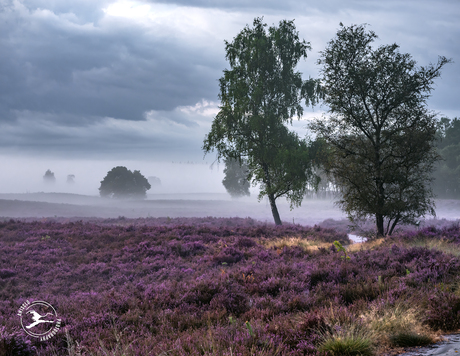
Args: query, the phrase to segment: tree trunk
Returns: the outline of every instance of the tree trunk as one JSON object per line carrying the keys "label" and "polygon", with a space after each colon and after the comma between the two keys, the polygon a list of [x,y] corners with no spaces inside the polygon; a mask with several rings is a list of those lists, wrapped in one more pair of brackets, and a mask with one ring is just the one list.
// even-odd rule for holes
{"label": "tree trunk", "polygon": [[276,206],[274,194],[272,191],[271,181],[267,163],[262,163],[262,165],[265,176],[264,182],[266,186],[267,196],[268,196],[272,212],[273,217],[276,225],[282,225],[278,210]]}
{"label": "tree trunk", "polygon": [[384,218],[382,214],[376,214],[375,217],[376,219],[377,235],[381,237],[384,236]]}
{"label": "tree trunk", "polygon": [[385,236],[384,221],[384,215],[380,212],[384,211],[385,199],[384,192],[384,188],[382,176],[382,163],[380,159],[380,139],[381,127],[379,126],[376,130],[375,137],[376,135],[374,147],[375,152],[374,165],[376,169],[376,176],[377,200],[377,204],[375,216],[376,218],[377,236],[381,237]]}
{"label": "tree trunk", "polygon": [[282,224],[277,207],[275,201],[274,195],[273,194],[269,194],[268,196],[272,212],[273,217],[276,225],[282,225]]}
{"label": "tree trunk", "polygon": [[399,221],[400,217],[399,216],[399,214],[395,219],[389,232],[388,235],[392,235],[394,229]]}

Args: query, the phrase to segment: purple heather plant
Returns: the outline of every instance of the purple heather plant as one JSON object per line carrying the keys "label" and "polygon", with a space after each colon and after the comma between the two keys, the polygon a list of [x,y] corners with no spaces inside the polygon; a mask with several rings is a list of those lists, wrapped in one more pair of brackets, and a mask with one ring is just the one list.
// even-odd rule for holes
{"label": "purple heather plant", "polygon": [[[77,221],[27,221],[11,220],[0,223],[0,323],[5,333],[13,334],[18,328],[17,310],[25,300],[45,300],[54,306],[62,320],[63,331],[45,343],[21,335],[13,337],[21,344],[29,340],[30,349],[40,355],[49,355],[55,349],[60,354],[68,354],[66,337],[79,343],[83,354],[100,353],[101,341],[109,350],[121,342],[132,355],[157,355],[174,349],[175,355],[198,355],[210,351],[222,354],[261,355],[315,355],[318,343],[318,330],[326,327],[325,304],[343,318],[355,318],[376,303],[414,302],[412,295],[416,295],[420,307],[426,311],[426,323],[432,327],[448,329],[458,324],[458,313],[447,319],[449,324],[441,325],[440,320],[452,309],[458,307],[458,290],[454,290],[460,271],[460,258],[441,252],[419,247],[404,247],[404,241],[417,238],[447,239],[458,244],[459,226],[441,230],[428,228],[415,232],[409,232],[393,238],[393,245],[348,253],[349,260],[342,259],[332,243],[350,244],[346,234],[316,226],[312,227],[296,225],[277,226],[260,223],[251,219],[182,218],[177,219],[120,219]],[[313,252],[298,246],[285,246],[281,249],[265,247],[263,242],[291,237],[330,243],[330,247]],[[251,324],[254,335],[249,335],[246,320]],[[444,290],[435,289],[432,285],[446,285]]]}

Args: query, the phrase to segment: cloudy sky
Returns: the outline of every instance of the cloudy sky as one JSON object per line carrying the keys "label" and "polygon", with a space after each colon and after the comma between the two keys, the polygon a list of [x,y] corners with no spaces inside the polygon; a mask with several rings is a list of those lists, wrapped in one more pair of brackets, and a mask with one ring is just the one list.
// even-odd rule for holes
{"label": "cloudy sky", "polygon": [[[277,24],[283,19],[294,20],[300,37],[311,43],[312,50],[298,68],[306,78],[318,76],[317,55],[335,34],[341,22],[346,25],[366,23],[379,37],[377,44],[399,43],[402,52],[410,53],[420,66],[435,63],[439,54],[453,59],[454,63],[446,66],[429,101],[430,108],[444,116],[460,118],[460,104],[458,86],[460,79],[460,0],[329,0],[315,1],[283,0],[221,0],[134,1],[88,0],[0,0],[0,158],[7,164],[27,170],[32,161],[40,169],[49,166],[51,160],[82,166],[92,163],[102,167],[133,161],[142,161],[145,165],[155,162],[193,162],[203,164],[213,162],[213,156],[202,157],[202,142],[218,109],[218,79],[228,65],[225,59],[224,40],[231,40],[247,24],[252,24],[253,18],[262,16],[268,25]],[[304,119],[321,115],[324,106],[306,110]],[[295,122],[295,129],[300,133],[306,133],[305,122]],[[14,178],[15,170],[11,167],[10,180]]]}

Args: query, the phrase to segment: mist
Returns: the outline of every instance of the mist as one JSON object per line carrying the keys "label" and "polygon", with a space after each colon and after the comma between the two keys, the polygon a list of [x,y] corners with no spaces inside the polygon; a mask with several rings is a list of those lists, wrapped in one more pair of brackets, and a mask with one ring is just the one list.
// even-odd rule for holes
{"label": "mist", "polygon": [[[22,158],[5,156],[1,158],[6,168],[0,178],[0,216],[6,218],[42,218],[51,217],[74,218],[82,217],[95,218],[117,218],[121,216],[128,218],[170,217],[174,218],[187,217],[249,217],[263,222],[274,223],[268,199],[258,200],[258,187],[250,187],[251,196],[235,199],[229,196],[222,184],[224,165],[203,161],[191,161],[157,162],[142,160],[77,160]],[[161,180],[161,185],[152,187],[148,192],[146,200],[121,200],[100,198],[98,189],[101,181],[110,169],[117,166],[124,166],[131,170],[139,170],[146,177],[156,176]],[[346,220],[346,215],[337,207],[332,199],[322,199],[304,198],[301,207],[291,209],[285,198],[278,198],[277,205],[283,222],[307,225],[319,224],[329,219],[340,221]],[[437,219],[460,220],[460,200],[437,200],[436,205]],[[49,168],[56,178],[55,183],[46,183],[42,177]],[[66,177],[71,174],[75,176],[73,184],[68,183]]]}
{"label": "mist", "polygon": [[[29,193],[44,192],[67,193],[94,196],[99,196],[100,182],[113,167],[124,166],[131,170],[138,170],[147,178],[151,176],[158,177],[161,181],[161,186],[156,186],[148,191],[148,195],[163,194],[227,193],[221,183],[224,176],[223,171],[224,166],[204,161],[191,161],[159,162],[124,160],[72,160],[54,159],[20,158],[4,156],[0,158],[5,167],[0,178],[0,193]],[[55,183],[48,183],[44,181],[43,176],[48,169],[52,171],[56,179]],[[67,175],[74,175],[74,183],[67,183]]]}
{"label": "mist", "polygon": [[[0,178],[0,216],[16,218],[29,217],[89,217],[112,218],[123,216],[130,218],[163,217],[249,217],[270,223],[274,220],[267,199],[258,200],[258,187],[250,187],[251,196],[235,199],[230,197],[222,185],[224,164],[201,161],[154,162],[143,160],[80,160],[42,159],[26,157],[11,157],[5,156],[0,158],[8,168]],[[110,169],[117,166],[124,166],[131,170],[139,170],[146,178],[154,176],[161,180],[161,186],[154,186],[148,191],[146,200],[121,200],[100,198],[98,189],[101,181]],[[312,224],[320,222],[328,218],[341,219],[346,216],[329,200],[314,200],[305,199],[302,207],[291,210],[288,202],[283,198],[279,198],[277,204],[283,221],[291,223]],[[53,172],[56,179],[54,183],[46,182],[43,177],[48,169]],[[74,175],[74,183],[67,183],[67,175]]]}

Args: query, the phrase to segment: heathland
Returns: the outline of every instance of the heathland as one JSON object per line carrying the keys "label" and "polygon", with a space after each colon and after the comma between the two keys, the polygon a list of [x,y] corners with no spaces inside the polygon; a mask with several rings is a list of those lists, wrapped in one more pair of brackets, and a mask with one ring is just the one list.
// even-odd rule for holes
{"label": "heathland", "polygon": [[[0,346],[22,355],[346,355],[380,355],[399,352],[405,347],[427,344],[436,341],[441,333],[460,329],[460,230],[457,224],[442,228],[426,227],[418,230],[402,232],[392,237],[351,245],[346,233],[318,226],[285,225],[275,226],[247,218],[148,218],[136,219],[118,218],[88,220],[44,219],[40,221],[6,220],[0,223]],[[48,341],[40,342],[25,335],[19,326],[17,311],[26,300],[44,300],[53,305],[62,320],[60,332]]]}

